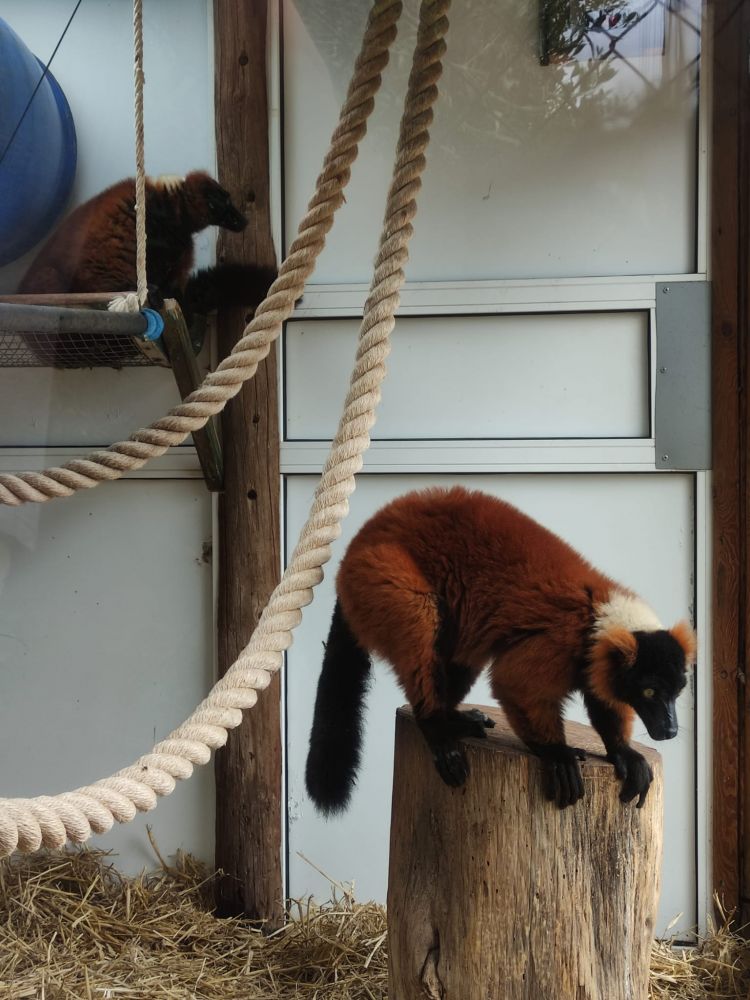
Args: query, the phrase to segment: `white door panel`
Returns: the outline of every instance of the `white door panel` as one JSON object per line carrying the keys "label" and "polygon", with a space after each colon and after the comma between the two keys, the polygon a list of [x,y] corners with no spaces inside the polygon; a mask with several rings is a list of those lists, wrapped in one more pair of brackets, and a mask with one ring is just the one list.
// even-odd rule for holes
{"label": "white door panel", "polygon": [[[377,664],[368,702],[364,762],[352,804],[345,816],[323,821],[306,798],[303,775],[316,687],[333,604],[336,565],[349,539],[370,515],[391,498],[414,488],[458,482],[506,498],[560,534],[605,572],[638,591],[668,624],[690,614],[693,604],[694,568],[694,480],[692,475],[531,474],[527,475],[444,477],[405,475],[361,476],[341,538],[335,545],[333,559],[289,651],[287,677],[290,895],[301,898],[311,892],[324,899],[330,889],[322,878],[297,855],[299,851],[337,880],[355,880],[358,899],[385,899],[388,851],[394,711],[405,699],[384,664]],[[680,912],[684,927],[696,921],[694,708],[692,692],[688,688],[680,700],[681,733],[676,740],[657,746],[664,758],[666,791],[665,842],[668,846],[658,927],[662,929]],[[287,478],[286,527],[289,544],[294,542],[306,514],[316,480],[307,476]],[[481,680],[469,698],[492,704],[487,684]],[[585,718],[579,705],[570,710],[570,718]],[[636,726],[636,738],[649,743],[642,726]]]}

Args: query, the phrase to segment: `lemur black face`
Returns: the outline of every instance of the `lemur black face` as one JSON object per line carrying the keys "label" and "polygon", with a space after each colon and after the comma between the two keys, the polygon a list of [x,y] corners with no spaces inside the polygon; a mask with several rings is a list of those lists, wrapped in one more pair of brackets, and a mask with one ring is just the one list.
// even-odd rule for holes
{"label": "lemur black face", "polygon": [[656,740],[672,739],[677,735],[678,727],[675,702],[686,683],[686,667],[684,650],[671,633],[665,630],[652,632],[634,632],[639,648],[634,664],[620,675],[619,683],[623,700],[632,706],[643,721],[650,736]]}
{"label": "lemur black face", "polygon": [[240,232],[247,226],[248,220],[233,204],[229,193],[215,182],[212,182],[206,193],[210,224],[219,226],[234,232]]}

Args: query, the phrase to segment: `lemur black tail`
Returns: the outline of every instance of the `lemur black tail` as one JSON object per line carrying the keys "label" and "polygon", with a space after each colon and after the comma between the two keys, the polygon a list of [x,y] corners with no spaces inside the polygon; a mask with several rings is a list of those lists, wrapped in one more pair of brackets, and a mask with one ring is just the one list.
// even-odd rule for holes
{"label": "lemur black tail", "polygon": [[350,799],[361,757],[364,702],[369,683],[370,655],[359,646],[345,619],[337,600],[334,610],[317,691],[306,771],[306,784],[308,792],[318,809],[326,815],[344,810]]}
{"label": "lemur black tail", "polygon": [[264,298],[277,273],[275,268],[251,265],[226,263],[200,270],[189,277],[183,295],[183,309],[190,314],[207,315],[221,306],[243,306],[255,309]]}

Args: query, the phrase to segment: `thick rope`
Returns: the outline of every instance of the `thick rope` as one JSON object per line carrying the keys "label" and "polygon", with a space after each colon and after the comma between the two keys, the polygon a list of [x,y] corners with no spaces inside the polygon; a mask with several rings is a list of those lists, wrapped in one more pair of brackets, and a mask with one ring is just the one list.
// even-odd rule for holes
{"label": "thick rope", "polygon": [[228,731],[240,725],[243,710],[252,707],[282,664],[284,651],[291,645],[293,632],[330,556],[330,544],[340,535],[340,523],[348,511],[348,498],[354,489],[354,476],[361,467],[375,415],[404,274],[421,177],[445,46],[449,0],[422,0],[420,24],[378,255],[360,330],[357,355],[344,410],[312,507],[286,572],[273,594],[248,645],[191,717],[134,764],[115,775],[69,793],[31,799],[0,799],[0,853],[62,847],[67,839],[79,843],[110,829],[115,820],[125,822],[156,805],[158,796],[170,794],[177,780],[189,777],[195,764],[207,764],[212,750],[225,744]]}
{"label": "thick rope", "polygon": [[144,103],[144,92],[145,76],[143,66],[143,17],[142,0],[133,0],[134,58],[134,83],[135,159],[136,163],[135,188],[136,266],[136,293],[130,292],[114,298],[107,307],[112,311],[137,312],[147,304],[148,297],[147,276],[147,246],[146,225]]}
{"label": "thick rope", "polygon": [[136,259],[136,290],[140,306],[145,307],[148,298],[146,256],[146,217],[144,131],[144,88],[145,78],[143,66],[143,17],[142,0],[134,0],[133,9],[134,49],[135,132],[136,171],[135,186]]}
{"label": "thick rope", "polygon": [[254,376],[259,363],[265,358],[302,292],[333,224],[334,215],[344,202],[344,192],[374,103],[402,7],[400,0],[375,0],[346,98],[311,200],[296,237],[265,299],[228,357],[186,399],[148,427],[132,434],[130,438],[81,459],[43,471],[0,475],[0,504],[14,506],[69,496],[79,490],[92,488],[104,481],[116,480],[184,441],[190,433],[201,428],[238,393],[243,383]]}

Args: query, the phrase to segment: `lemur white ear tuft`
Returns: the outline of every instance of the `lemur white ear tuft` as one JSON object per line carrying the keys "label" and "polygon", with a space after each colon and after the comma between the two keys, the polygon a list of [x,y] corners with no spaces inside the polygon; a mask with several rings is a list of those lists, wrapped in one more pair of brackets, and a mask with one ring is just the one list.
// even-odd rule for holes
{"label": "lemur white ear tuft", "polygon": [[166,191],[171,194],[177,190],[183,185],[185,178],[181,176],[173,174],[164,174],[156,177],[154,181],[155,186]]}
{"label": "lemur white ear tuft", "polygon": [[697,649],[697,640],[696,635],[692,627],[687,621],[683,620],[677,624],[670,630],[670,634],[675,638],[684,651],[687,664],[692,664],[695,660]]}

